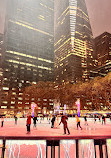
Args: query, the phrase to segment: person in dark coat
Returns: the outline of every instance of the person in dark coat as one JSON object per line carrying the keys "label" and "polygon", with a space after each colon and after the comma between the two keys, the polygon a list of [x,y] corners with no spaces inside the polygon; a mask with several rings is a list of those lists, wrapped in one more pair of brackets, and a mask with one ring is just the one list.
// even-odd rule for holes
{"label": "person in dark coat", "polygon": [[103,114],[102,119],[102,125],[104,123],[105,125],[105,116]]}
{"label": "person in dark coat", "polygon": [[110,122],[111,120],[111,114],[110,116]]}
{"label": "person in dark coat", "polygon": [[1,118],[1,127],[3,127],[4,119],[3,115]]}
{"label": "person in dark coat", "polygon": [[15,117],[15,124],[17,124],[17,118],[18,120],[17,116],[13,116]]}
{"label": "person in dark coat", "polygon": [[66,133],[66,128],[69,135],[70,133],[70,132],[68,128],[67,123],[68,117],[66,115],[62,115],[61,120],[59,124],[59,126],[62,122],[63,123],[64,133],[65,135]]}
{"label": "person in dark coat", "polygon": [[94,124],[96,121],[96,115],[94,115]]}
{"label": "person in dark coat", "polygon": [[32,127],[35,127],[37,129],[36,125],[37,117],[38,116],[34,116],[33,118],[33,122],[34,126]]}
{"label": "person in dark coat", "polygon": [[57,117],[53,116],[51,122],[52,123],[51,128],[54,128],[54,123],[56,118]]}
{"label": "person in dark coat", "polygon": [[88,125],[87,120],[87,116],[85,116],[84,115],[85,125]]}
{"label": "person in dark coat", "polygon": [[31,121],[31,115],[27,115],[27,124],[26,122],[27,130],[27,134],[30,133],[30,129]]}

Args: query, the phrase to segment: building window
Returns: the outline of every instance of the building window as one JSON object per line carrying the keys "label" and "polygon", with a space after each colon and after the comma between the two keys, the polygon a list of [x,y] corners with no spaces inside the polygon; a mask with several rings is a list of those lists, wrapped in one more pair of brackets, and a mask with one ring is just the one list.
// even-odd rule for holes
{"label": "building window", "polygon": [[23,98],[19,97],[18,98],[19,100],[23,100]]}
{"label": "building window", "polygon": [[11,101],[11,104],[15,104],[15,101]]}
{"label": "building window", "polygon": [[9,87],[3,87],[3,90],[9,90]]}
{"label": "building window", "polygon": [[8,107],[6,106],[1,106],[2,109],[6,109]]}
{"label": "building window", "polygon": [[9,107],[14,109],[14,106],[11,106]]}

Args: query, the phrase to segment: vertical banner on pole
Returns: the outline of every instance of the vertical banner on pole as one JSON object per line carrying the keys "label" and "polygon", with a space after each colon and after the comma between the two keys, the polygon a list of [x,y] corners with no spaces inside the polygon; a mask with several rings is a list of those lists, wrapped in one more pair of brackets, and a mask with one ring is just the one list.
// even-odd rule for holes
{"label": "vertical banner on pole", "polygon": [[54,112],[55,114],[59,114],[60,112],[60,100],[56,99],[53,100],[53,106],[54,104],[53,109],[54,107]]}
{"label": "vertical banner on pole", "polygon": [[77,99],[76,103],[77,107],[78,117],[80,117],[80,99]]}
{"label": "vertical banner on pole", "polygon": [[65,115],[66,113],[66,103],[64,106],[63,114]]}
{"label": "vertical banner on pole", "polygon": [[34,110],[37,105],[35,103],[31,103],[32,113],[32,117],[34,117]]}

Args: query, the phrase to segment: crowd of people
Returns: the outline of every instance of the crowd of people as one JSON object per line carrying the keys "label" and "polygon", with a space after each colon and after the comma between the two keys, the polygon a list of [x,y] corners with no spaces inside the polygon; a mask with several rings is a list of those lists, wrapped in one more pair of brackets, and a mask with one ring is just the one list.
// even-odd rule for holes
{"label": "crowd of people", "polygon": [[[51,122],[51,128],[58,128],[61,124],[62,122],[63,126],[64,133],[65,135],[67,131],[68,135],[70,134],[70,131],[69,130],[67,120],[68,122],[68,117],[65,115],[61,114],[61,120],[59,123],[59,116],[57,115],[58,116],[54,115],[50,115],[49,120],[47,117],[47,121],[48,119],[50,124]],[[106,119],[104,115],[102,116],[99,115],[98,117],[96,115],[94,117],[94,123],[96,122],[97,118],[99,119],[99,121],[102,120],[102,124],[105,124],[106,123]],[[27,133],[30,133],[30,126],[31,120],[31,116],[27,116]],[[79,119],[78,115],[75,115],[76,120],[77,124],[76,127],[77,125],[77,129],[79,129],[79,127],[82,131],[83,127],[82,129],[80,122],[80,117]],[[36,125],[36,121],[38,121],[37,118],[37,116],[33,117],[33,119],[34,126],[37,130]],[[88,126],[87,117],[88,116],[84,116],[84,121],[85,121],[84,125]],[[40,122],[41,124],[41,120],[40,118]],[[43,119],[44,121],[44,118]]]}
{"label": "crowd of people", "polygon": [[[51,128],[58,128],[61,124],[62,122],[63,126],[64,134],[66,134],[66,132],[69,136],[70,132],[68,126],[68,119],[67,115],[63,114],[61,114],[61,119],[59,122],[59,115],[58,115],[52,114],[54,115],[49,115],[51,116],[47,117],[47,119],[50,125],[51,122]],[[31,133],[30,132],[31,120],[33,117],[33,128],[37,129],[37,120],[38,122],[37,114],[32,117],[31,114],[27,114],[26,126],[27,128],[27,134]],[[104,124],[105,126],[106,122],[106,117],[103,115],[96,116],[95,114],[94,118],[94,122],[95,124],[97,119],[102,122],[102,126]],[[75,115],[76,120],[77,124],[76,127],[77,125],[77,129],[79,129],[79,127],[82,131],[83,127],[82,129],[80,122],[80,117],[79,119],[78,115]],[[84,119],[84,125],[88,126],[87,117],[85,114]],[[4,118],[2,115],[1,120],[1,127],[3,127],[4,123]],[[15,120],[15,125],[17,125],[17,120],[18,120],[17,116],[14,116]],[[41,118],[39,118],[40,122],[41,124]],[[111,122],[111,118],[110,116],[110,120]],[[44,121],[44,116],[43,119]]]}
{"label": "crowd of people", "polygon": [[[63,126],[64,134],[66,134],[66,131],[69,136],[70,132],[68,126],[68,122],[67,124],[68,119],[67,115],[61,114],[61,119],[59,123],[59,116],[57,115],[50,115],[49,120],[48,118],[46,119],[50,122],[49,123],[51,122],[51,128],[58,128],[61,124],[62,122]],[[95,124],[97,119],[102,122],[102,124],[106,125],[104,124],[106,124],[106,119],[104,115],[101,116],[100,114],[97,118],[96,114],[94,117],[94,122]],[[30,133],[31,116],[32,115],[27,115],[27,125],[26,123],[27,129],[27,133]],[[77,116],[79,115],[75,115],[76,120],[77,124],[76,127],[77,125],[77,129],[79,129],[79,127],[82,131],[83,127],[82,129],[80,122],[80,118]],[[38,121],[37,116],[37,115],[33,117],[33,121],[34,127],[35,128],[37,129],[36,125],[36,121]],[[87,117],[88,116],[84,116],[84,121],[85,121],[84,125],[88,126]],[[41,119],[40,122],[41,124]],[[44,118],[43,119],[44,121]],[[111,119],[110,120],[111,122]]]}

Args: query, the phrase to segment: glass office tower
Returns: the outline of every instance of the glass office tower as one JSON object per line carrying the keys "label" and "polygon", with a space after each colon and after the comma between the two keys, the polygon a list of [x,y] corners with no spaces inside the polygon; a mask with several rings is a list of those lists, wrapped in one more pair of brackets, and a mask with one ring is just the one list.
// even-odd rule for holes
{"label": "glass office tower", "polygon": [[7,108],[14,108],[13,104],[14,105],[20,105],[20,109],[23,104],[24,104],[22,96],[23,94],[22,89],[27,86],[31,83],[35,83],[39,81],[53,81],[54,79],[54,72],[53,74],[54,68],[54,32],[54,4],[53,0],[8,0],[7,5],[5,25],[4,39],[5,51],[3,66],[3,92],[4,90],[6,94],[10,91],[12,91],[12,95],[13,100],[10,103],[4,100],[2,102],[2,107]]}
{"label": "glass office tower", "polygon": [[2,68],[3,58],[4,49],[3,42],[3,34],[0,33],[0,106],[1,104],[1,99],[2,91],[2,87],[3,73],[3,66]]}
{"label": "glass office tower", "polygon": [[97,64],[96,68],[91,71],[90,73],[90,77],[93,78],[98,76],[102,76],[102,77],[107,75],[110,71],[111,73],[111,34],[107,32],[105,32],[103,33],[94,39],[94,46],[96,47],[94,47],[97,63]]}
{"label": "glass office tower", "polygon": [[94,66],[93,51],[93,39],[92,32],[89,19],[87,10],[85,2],[85,0],[55,0],[55,7],[54,32],[54,39],[55,59],[55,78],[57,82],[75,82],[79,80],[88,80],[89,76],[90,69]]}

